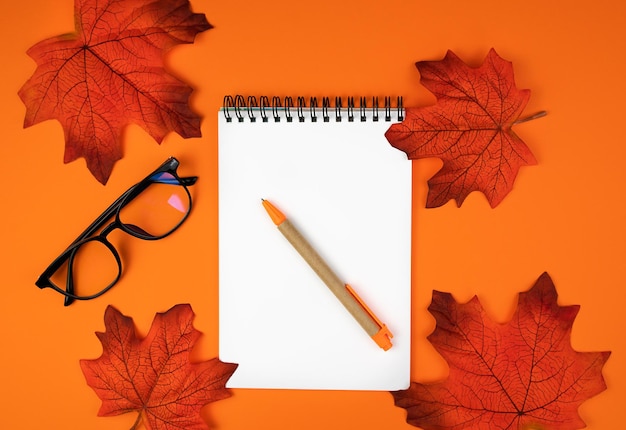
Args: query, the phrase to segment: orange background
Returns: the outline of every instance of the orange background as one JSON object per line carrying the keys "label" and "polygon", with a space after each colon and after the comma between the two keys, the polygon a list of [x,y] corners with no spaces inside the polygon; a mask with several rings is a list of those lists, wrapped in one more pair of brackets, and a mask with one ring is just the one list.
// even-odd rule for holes
{"label": "orange background", "polygon": [[[426,339],[435,324],[427,310],[433,289],[452,292],[458,301],[467,301],[476,293],[491,316],[504,323],[512,314],[519,292],[529,289],[543,271],[548,271],[556,285],[561,305],[581,304],[571,342],[578,351],[613,351],[604,369],[608,390],[584,403],[579,411],[591,430],[622,428],[626,391],[626,337],[624,333],[626,210],[624,199],[626,144],[623,131],[626,93],[626,3],[618,0],[586,2],[416,1],[320,1],[192,2],[194,11],[204,13],[215,28],[198,36],[195,44],[177,47],[166,56],[171,71],[194,87],[193,108],[204,117],[201,138],[185,140],[171,133],[160,146],[138,127],[129,127],[124,138],[125,159],[117,163],[107,186],[100,185],[88,172],[82,160],[63,165],[64,136],[60,124],[53,120],[23,130],[24,107],[16,93],[36,68],[24,52],[37,41],[73,30],[73,0],[3,1],[0,10],[3,68],[0,82],[2,134],[2,272],[0,381],[2,389],[0,429],[130,429],[136,414],[105,418],[95,416],[101,402],[86,384],[77,360],[98,357],[102,347],[93,332],[104,330],[103,315],[108,303],[134,318],[140,332],[145,335],[155,313],[179,303],[191,303],[196,314],[195,327],[204,333],[193,354],[197,361],[218,355],[217,190],[217,111],[225,94],[312,95],[404,95],[406,107],[430,104],[435,100],[420,84],[414,61],[441,59],[449,48],[470,64],[478,65],[492,46],[503,58],[513,61],[518,87],[533,90],[526,114],[547,109],[548,117],[515,126],[540,163],[520,170],[514,189],[496,209],[491,209],[483,195],[473,193],[459,210],[452,201],[438,209],[424,209],[428,179],[441,165],[436,159],[414,162],[413,333],[412,380],[433,381],[446,377],[447,367]],[[50,290],[40,291],[33,283],[50,261],[120,193],[161,163],[170,154],[181,159],[181,174],[201,176],[193,191],[195,208],[187,223],[171,237],[155,243],[123,238],[126,271],[121,282],[101,299],[62,307],[62,298]],[[213,429],[409,429],[403,409],[396,408],[387,392],[272,391],[236,389],[231,398],[211,404],[202,411]],[[279,327],[268,337],[281,341]]]}

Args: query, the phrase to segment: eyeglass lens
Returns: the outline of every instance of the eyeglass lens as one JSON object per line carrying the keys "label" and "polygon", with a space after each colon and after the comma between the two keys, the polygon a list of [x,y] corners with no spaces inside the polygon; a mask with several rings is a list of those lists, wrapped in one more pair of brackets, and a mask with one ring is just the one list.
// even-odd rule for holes
{"label": "eyeglass lens", "polygon": [[153,182],[137,196],[122,208],[119,214],[119,219],[129,233],[141,237],[150,239],[163,237],[175,230],[186,217],[190,209],[191,203],[189,195],[185,188],[181,185],[174,176],[168,173],[162,173],[159,178],[159,182]]}
{"label": "eyeglass lens", "polygon": [[116,281],[120,274],[120,269],[113,250],[103,241],[99,237],[94,237],[82,242],[68,251],[71,257],[51,278],[52,283],[62,289],[66,289],[66,282],[68,278],[68,271],[71,266],[71,276],[73,288],[72,294],[79,297],[87,297],[96,295],[107,289]]}

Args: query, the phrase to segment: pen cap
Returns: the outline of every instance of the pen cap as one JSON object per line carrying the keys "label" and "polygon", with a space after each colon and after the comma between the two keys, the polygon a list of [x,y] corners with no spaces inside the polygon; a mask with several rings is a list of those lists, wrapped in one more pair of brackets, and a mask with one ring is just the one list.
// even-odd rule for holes
{"label": "pen cap", "polygon": [[[389,350],[392,346],[391,338],[393,338],[393,335],[386,325],[380,321],[372,311],[359,296],[349,284],[345,284],[346,291],[352,296],[365,313],[373,322],[376,331],[374,333],[372,330],[366,329],[371,338],[385,351]],[[363,326],[363,323],[359,317],[359,321]]]}
{"label": "pen cap", "polygon": [[383,324],[381,328],[375,335],[371,336],[374,341],[385,351],[389,350],[392,346],[391,337],[393,337],[387,326]]}

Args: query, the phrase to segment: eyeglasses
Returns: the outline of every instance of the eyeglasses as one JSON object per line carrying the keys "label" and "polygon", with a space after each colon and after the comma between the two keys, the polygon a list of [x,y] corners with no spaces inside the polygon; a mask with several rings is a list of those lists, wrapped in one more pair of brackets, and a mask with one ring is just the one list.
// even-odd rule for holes
{"label": "eyeglasses", "polygon": [[[171,157],[140,182],[130,188],[117,199],[57,258],[52,262],[35,283],[40,288],[51,288],[65,296],[65,307],[77,300],[89,300],[99,297],[113,287],[121,277],[122,269],[121,259],[117,249],[106,238],[114,229],[119,229],[132,236],[146,240],[158,240],[170,235],[185,221],[191,211],[192,203],[191,196],[187,187],[196,183],[197,177],[179,177],[176,172],[179,162],[175,157]],[[114,221],[105,226],[103,225],[114,216]]]}

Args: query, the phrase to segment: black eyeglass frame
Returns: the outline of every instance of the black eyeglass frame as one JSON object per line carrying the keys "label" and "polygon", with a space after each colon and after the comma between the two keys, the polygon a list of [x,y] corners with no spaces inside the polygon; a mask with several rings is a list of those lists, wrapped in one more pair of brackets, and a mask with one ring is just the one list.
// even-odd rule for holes
{"label": "black eyeglass frame", "polygon": [[[191,195],[187,187],[195,184],[198,178],[197,176],[181,177],[176,172],[180,162],[174,157],[169,157],[163,164],[139,182],[131,187],[120,196],[77,237],[44,271],[34,284],[41,289],[50,288],[65,296],[65,306],[70,305],[75,300],[90,300],[101,296],[113,287],[119,280],[122,273],[122,265],[121,258],[117,250],[107,239],[108,234],[118,228],[130,235],[145,240],[157,240],[167,237],[179,228],[190,214],[192,207],[192,200]],[[172,183],[168,181],[160,180],[154,176],[167,172],[176,180],[175,184],[183,187],[189,199],[189,207],[185,215],[174,227],[164,234],[160,235],[151,235],[140,228],[131,224],[125,224],[120,219],[120,211],[149,186],[154,183]],[[76,253],[83,245],[93,241],[100,242],[110,250],[118,265],[118,274],[112,282],[98,293],[82,296],[74,295],[73,263]],[[68,265],[65,290],[54,284],[50,279],[66,262]],[[103,228],[104,224],[113,217],[116,217],[110,224]],[[102,228],[98,235],[93,235]]]}

